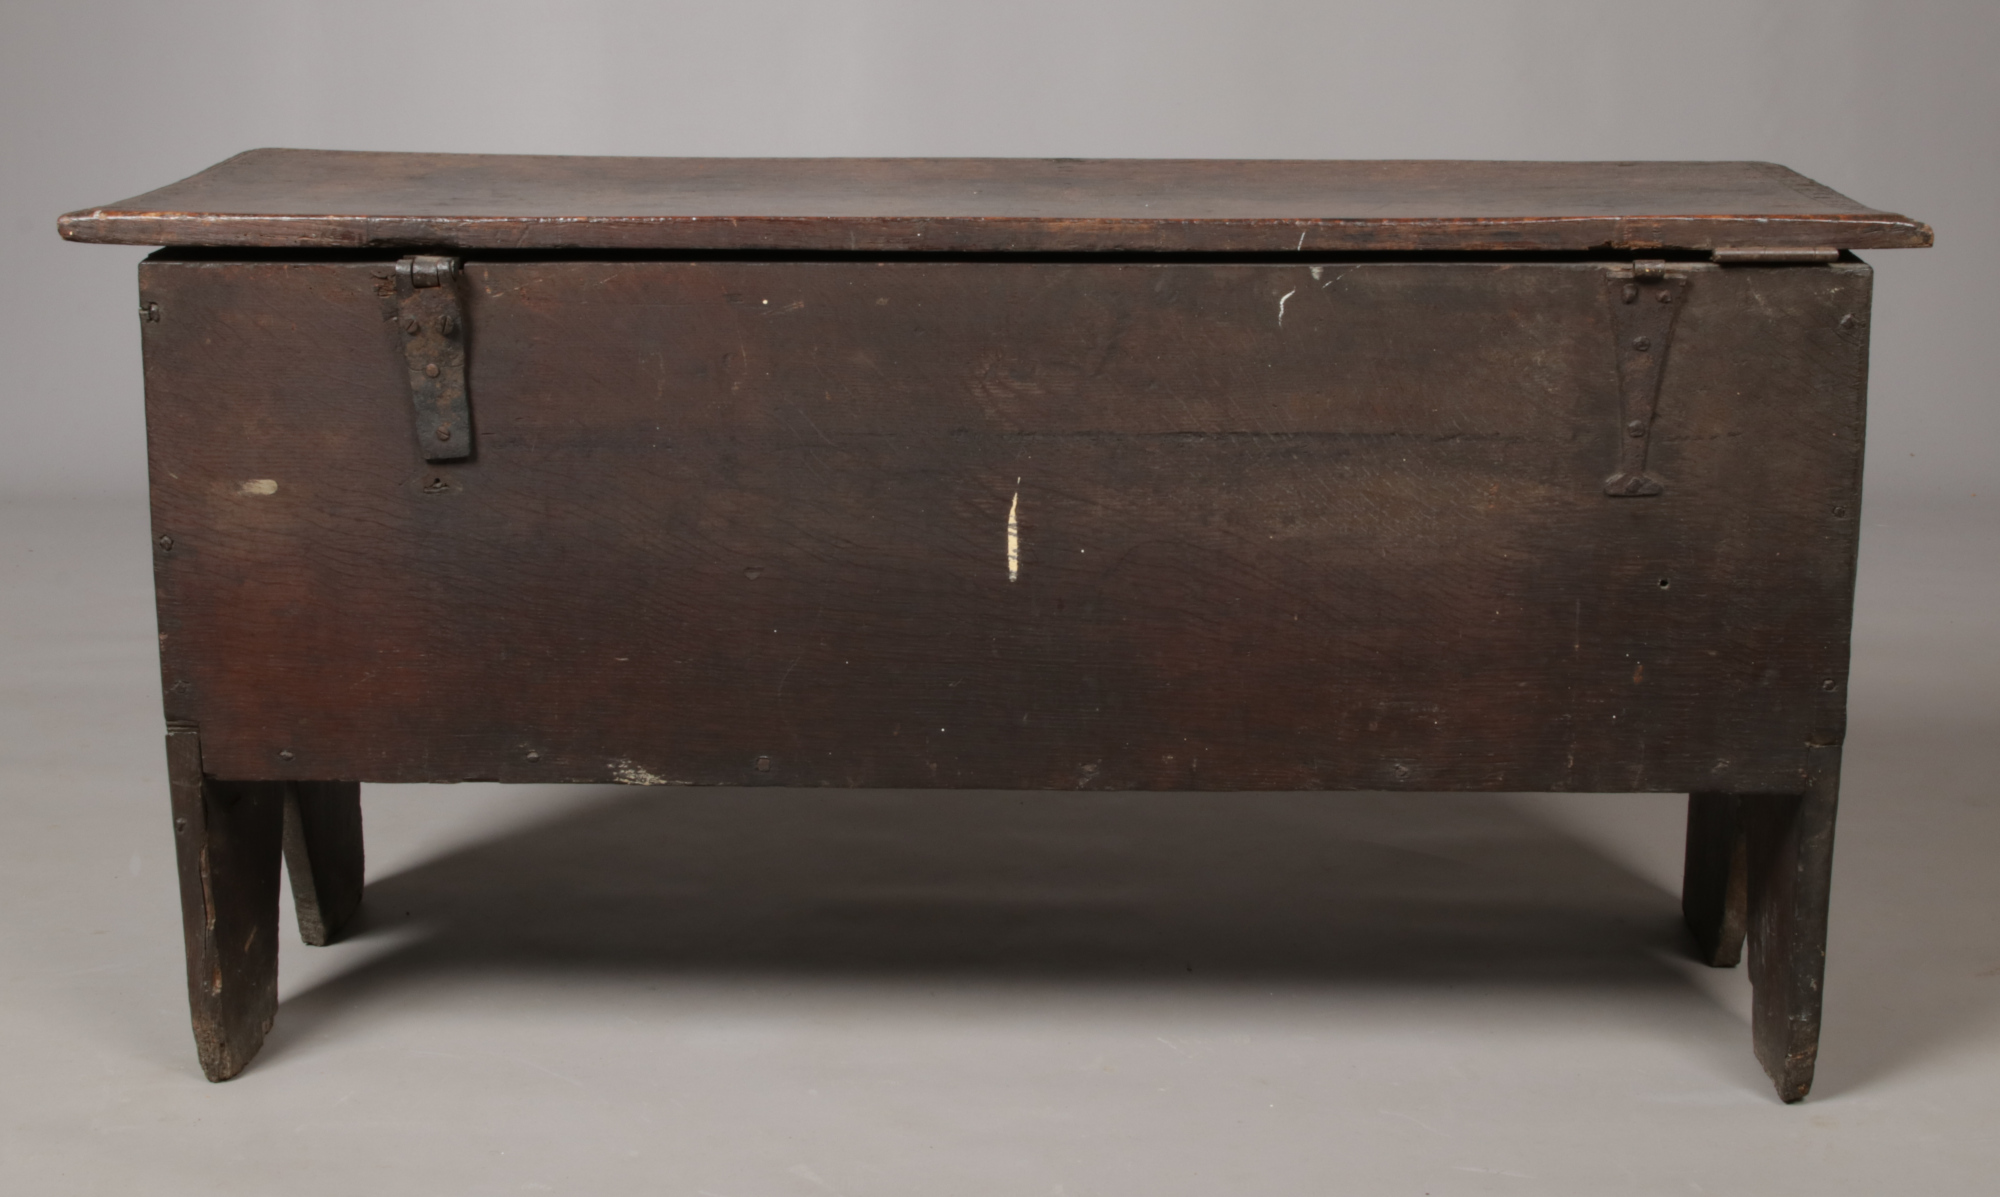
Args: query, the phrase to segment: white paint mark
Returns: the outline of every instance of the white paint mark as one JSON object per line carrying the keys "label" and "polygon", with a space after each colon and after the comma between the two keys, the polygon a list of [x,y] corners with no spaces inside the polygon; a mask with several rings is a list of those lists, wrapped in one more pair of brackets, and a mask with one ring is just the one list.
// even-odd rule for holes
{"label": "white paint mark", "polygon": [[655,786],[673,784],[668,780],[645,769],[629,759],[621,758],[610,762],[609,766],[614,780],[619,784]]}
{"label": "white paint mark", "polygon": [[1320,280],[1323,276],[1324,267],[1316,265],[1309,267],[1310,276],[1315,280]]}
{"label": "white paint mark", "polygon": [[239,492],[245,495],[268,495],[275,494],[278,489],[278,483],[272,479],[251,479],[240,483]]}
{"label": "white paint mark", "polygon": [[1297,293],[1296,288],[1288,292],[1280,298],[1278,309],[1278,327],[1282,328],[1283,317],[1286,303],[1291,297]]}
{"label": "white paint mark", "polygon": [[1309,228],[1302,229],[1295,251],[1302,250]]}
{"label": "white paint mark", "polygon": [[1018,512],[1020,479],[1017,477],[1017,489],[1013,496],[1007,520],[1007,531],[1006,535],[1008,574],[1010,582],[1018,581],[1020,561]]}

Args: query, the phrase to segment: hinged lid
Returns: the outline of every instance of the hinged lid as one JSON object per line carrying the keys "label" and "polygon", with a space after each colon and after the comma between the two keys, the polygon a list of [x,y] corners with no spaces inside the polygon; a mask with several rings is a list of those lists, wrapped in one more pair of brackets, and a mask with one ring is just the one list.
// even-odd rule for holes
{"label": "hinged lid", "polygon": [[1783,167],[1759,162],[1622,162],[625,158],[388,153],[263,149],[246,152],[181,182],[131,199],[62,216],[61,233],[72,240],[149,245],[290,248],[426,247],[463,250],[1112,252],[1595,251],[1827,250],[1930,245],[1930,228],[1899,215],[1867,208]]}

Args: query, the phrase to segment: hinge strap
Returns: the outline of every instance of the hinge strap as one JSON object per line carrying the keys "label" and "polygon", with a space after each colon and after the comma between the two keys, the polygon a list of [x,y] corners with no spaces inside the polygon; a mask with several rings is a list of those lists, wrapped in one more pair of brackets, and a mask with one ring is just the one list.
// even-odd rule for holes
{"label": "hinge strap", "polygon": [[1663,493],[1664,483],[1646,470],[1661,381],[1676,319],[1687,297],[1688,276],[1667,273],[1664,261],[1636,261],[1630,273],[1615,271],[1607,278],[1613,311],[1620,396],[1620,446],[1617,469],[1604,483],[1604,493],[1614,497],[1650,497]]}
{"label": "hinge strap", "polygon": [[460,262],[455,258],[437,255],[417,255],[400,259],[395,268],[396,332],[402,344],[407,366],[417,442],[423,458],[432,461],[464,459],[472,455],[472,437],[466,364],[467,331],[460,285]]}

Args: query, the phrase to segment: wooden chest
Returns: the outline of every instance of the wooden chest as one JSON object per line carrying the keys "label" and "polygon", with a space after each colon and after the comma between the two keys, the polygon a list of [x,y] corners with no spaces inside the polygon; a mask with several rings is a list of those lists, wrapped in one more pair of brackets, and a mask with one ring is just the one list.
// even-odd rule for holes
{"label": "wooden chest", "polygon": [[140,272],[164,697],[196,1038],[208,1076],[231,1077],[254,1055],[275,1008],[276,901],[282,845],[309,939],[333,938],[362,895],[358,782],[502,781],[892,787],[1690,792],[1686,911],[1707,959],[1732,965],[1750,938],[1759,1055],[1787,1101],[1804,1095],[1813,1073],[1860,495],[1871,271],[1847,250],[1928,244],[1929,230],[1764,163],[1609,163],[575,159],[258,150],[152,194],[61,219],[72,240],[163,245]]}

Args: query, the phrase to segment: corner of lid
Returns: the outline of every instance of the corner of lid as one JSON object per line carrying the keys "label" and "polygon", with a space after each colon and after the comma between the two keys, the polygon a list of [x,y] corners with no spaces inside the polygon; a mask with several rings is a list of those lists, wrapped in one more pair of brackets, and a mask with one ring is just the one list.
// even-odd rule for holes
{"label": "corner of lid", "polygon": [[59,236],[66,241],[88,242],[93,240],[88,234],[90,223],[104,219],[103,208],[73,210],[58,217],[57,224]]}

